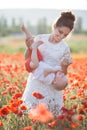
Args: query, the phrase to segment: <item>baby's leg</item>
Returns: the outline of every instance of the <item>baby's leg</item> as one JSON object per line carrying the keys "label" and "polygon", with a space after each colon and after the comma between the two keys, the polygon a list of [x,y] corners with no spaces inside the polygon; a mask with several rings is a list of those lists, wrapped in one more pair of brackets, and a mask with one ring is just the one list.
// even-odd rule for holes
{"label": "baby's leg", "polygon": [[29,33],[27,29],[23,24],[21,27],[22,31],[26,34],[26,37],[30,37],[29,38],[33,36],[31,35],[30,32]]}
{"label": "baby's leg", "polygon": [[24,33],[25,33],[26,37],[26,42],[25,42],[27,47],[30,48],[31,48],[32,43],[33,45],[34,39],[30,33],[31,32],[28,32],[27,28],[23,25],[22,24],[21,28]]}

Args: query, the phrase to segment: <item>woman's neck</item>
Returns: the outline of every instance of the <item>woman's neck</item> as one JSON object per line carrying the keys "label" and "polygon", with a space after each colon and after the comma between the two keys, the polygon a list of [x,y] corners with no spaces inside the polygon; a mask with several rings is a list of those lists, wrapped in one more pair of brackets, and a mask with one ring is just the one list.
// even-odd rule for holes
{"label": "woman's neck", "polygon": [[52,33],[49,37],[48,41],[54,44],[56,44],[60,43],[60,40],[56,39],[55,38],[53,34]]}
{"label": "woman's neck", "polygon": [[54,39],[52,34],[51,34],[48,40],[50,41],[48,42],[55,43]]}

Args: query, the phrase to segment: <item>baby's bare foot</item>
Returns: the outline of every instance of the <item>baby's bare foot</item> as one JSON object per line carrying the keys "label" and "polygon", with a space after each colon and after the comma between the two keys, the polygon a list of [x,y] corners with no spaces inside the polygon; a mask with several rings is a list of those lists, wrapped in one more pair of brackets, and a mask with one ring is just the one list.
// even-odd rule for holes
{"label": "baby's bare foot", "polygon": [[26,34],[26,37],[31,38],[33,36],[31,34],[24,25],[24,23],[21,27],[22,31]]}

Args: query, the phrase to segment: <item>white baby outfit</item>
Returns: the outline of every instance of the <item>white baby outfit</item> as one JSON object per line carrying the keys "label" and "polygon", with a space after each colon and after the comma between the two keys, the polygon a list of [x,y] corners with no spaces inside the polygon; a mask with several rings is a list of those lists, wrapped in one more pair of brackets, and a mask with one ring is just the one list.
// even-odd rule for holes
{"label": "white baby outfit", "polygon": [[33,78],[36,79],[40,80],[41,81],[45,84],[48,85],[52,84],[53,81],[55,77],[55,72],[52,72],[46,76],[44,75],[44,71],[49,69],[52,70],[56,71],[61,70],[61,66],[56,65],[56,66],[53,67],[55,68],[52,67],[48,64],[42,61],[40,61],[39,64],[38,68],[36,68],[36,69],[33,73]]}

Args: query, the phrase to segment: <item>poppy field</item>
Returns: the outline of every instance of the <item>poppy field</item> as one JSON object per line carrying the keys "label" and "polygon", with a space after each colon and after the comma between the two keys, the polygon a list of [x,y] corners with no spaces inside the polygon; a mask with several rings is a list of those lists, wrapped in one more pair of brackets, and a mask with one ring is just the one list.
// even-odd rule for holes
{"label": "poppy field", "polygon": [[[25,69],[24,64],[24,55],[19,53],[20,54],[0,54],[0,130],[52,130],[87,130],[87,57],[83,57],[87,55],[85,52],[85,54],[73,55],[73,64],[69,66],[67,75],[69,79],[69,84],[65,90],[63,92],[64,103],[64,107],[62,108],[62,112],[60,116],[59,115],[57,119],[54,119],[54,117],[52,113],[46,108],[45,104],[40,104],[34,109],[32,109],[30,113],[26,113],[26,106],[22,105],[22,102],[21,97],[25,88],[27,79],[28,73]],[[33,97],[34,96],[39,99],[40,101],[43,96],[44,99],[43,95],[40,95],[40,93],[33,93]]]}

